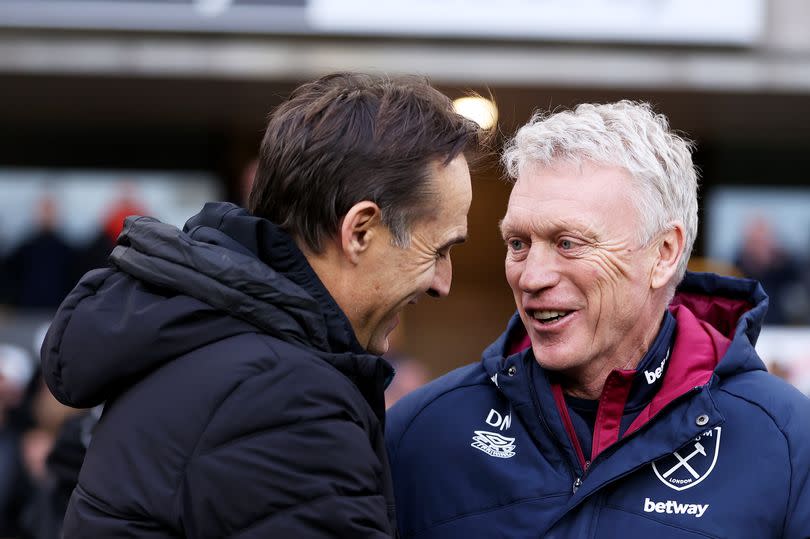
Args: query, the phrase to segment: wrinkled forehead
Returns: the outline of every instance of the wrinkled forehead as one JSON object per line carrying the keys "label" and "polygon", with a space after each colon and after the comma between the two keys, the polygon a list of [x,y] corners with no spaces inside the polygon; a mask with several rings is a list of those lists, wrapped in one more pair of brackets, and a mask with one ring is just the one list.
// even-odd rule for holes
{"label": "wrinkled forehead", "polygon": [[599,224],[607,225],[636,220],[638,216],[632,201],[634,189],[630,175],[623,167],[586,162],[578,163],[557,163],[553,166],[536,165],[522,169],[511,191],[503,224],[512,226],[514,221],[532,221],[555,222],[563,221],[578,228],[587,228]]}

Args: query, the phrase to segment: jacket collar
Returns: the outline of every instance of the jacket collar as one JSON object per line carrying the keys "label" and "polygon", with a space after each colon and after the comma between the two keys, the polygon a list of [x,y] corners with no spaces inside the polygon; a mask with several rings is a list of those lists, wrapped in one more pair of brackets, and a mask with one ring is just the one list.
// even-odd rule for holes
{"label": "jacket collar", "polygon": [[141,281],[167,288],[195,298],[246,322],[273,336],[311,349],[353,381],[366,396],[379,418],[384,415],[383,390],[393,378],[393,368],[382,358],[368,353],[358,342],[348,320],[324,286],[290,236],[271,221],[250,215],[247,211],[229,203],[208,203],[200,213],[189,220],[183,231],[148,217],[129,218],[109,260],[114,266]]}
{"label": "jacket collar", "polygon": [[340,352],[366,353],[356,338],[350,323],[310,265],[292,237],[271,221],[249,214],[246,210],[230,203],[207,203],[201,212],[190,219],[186,224],[184,230],[190,237],[211,244],[219,244],[230,249],[238,249],[259,260],[286,282],[283,286],[298,289],[315,302],[306,307],[317,315],[316,324],[325,329],[325,343],[317,342],[318,349]]}
{"label": "jacket collar", "polygon": [[[767,306],[767,298],[757,282],[706,274],[687,274],[669,309],[677,321],[677,328],[667,371],[659,389],[648,405],[636,418],[623,436],[631,435],[640,430],[662,411],[682,396],[710,385],[715,376],[721,378],[746,370],[762,370],[765,366],[752,349]],[[536,423],[538,410],[541,418],[561,442],[563,448],[576,457],[575,452],[566,442],[567,434],[559,407],[564,405],[555,399],[552,385],[541,372],[540,376],[548,387],[531,395],[533,386],[529,376],[534,360],[525,330],[517,313],[511,319],[505,333],[483,353],[482,364],[487,373],[523,417],[528,426]],[[606,391],[624,387],[635,377],[635,371],[612,371],[606,383]],[[594,455],[604,452],[618,440],[618,428],[603,428],[605,436],[594,443]],[[620,419],[625,401],[603,393],[600,403],[600,415],[606,401],[616,405],[609,415]],[[532,397],[539,410],[531,408]],[[610,420],[603,424],[610,427]]]}

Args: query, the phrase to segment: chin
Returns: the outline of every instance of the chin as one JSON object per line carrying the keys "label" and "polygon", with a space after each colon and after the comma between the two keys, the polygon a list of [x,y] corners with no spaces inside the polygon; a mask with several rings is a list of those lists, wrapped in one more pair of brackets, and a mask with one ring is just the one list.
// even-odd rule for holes
{"label": "chin", "polygon": [[544,346],[537,346],[533,345],[532,350],[536,361],[542,368],[551,371],[565,371],[580,366],[577,361],[577,357],[585,357],[574,353],[572,354],[571,350],[566,350],[562,353],[554,347]]}

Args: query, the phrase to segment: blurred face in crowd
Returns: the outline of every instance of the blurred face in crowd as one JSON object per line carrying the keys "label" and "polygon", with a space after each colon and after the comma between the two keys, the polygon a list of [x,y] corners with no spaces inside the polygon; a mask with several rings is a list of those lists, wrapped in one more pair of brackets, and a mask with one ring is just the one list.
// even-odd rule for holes
{"label": "blurred face in crowd", "polygon": [[435,297],[444,297],[449,293],[452,279],[450,252],[454,245],[465,241],[467,234],[467,217],[472,197],[470,178],[467,162],[462,154],[445,165],[436,160],[431,166],[431,179],[437,196],[429,203],[437,205],[430,216],[410,224],[410,244],[404,248],[394,245],[390,231],[379,221],[374,228],[375,240],[371,242],[359,266],[359,279],[354,283],[357,295],[345,311],[349,317],[359,341],[372,353],[381,354],[389,350],[388,336],[396,327],[399,321],[399,314],[406,305],[414,303],[425,293]]}
{"label": "blurred face in crowd", "polygon": [[631,202],[633,187],[628,173],[622,168],[586,163],[581,166],[561,163],[554,167],[527,166],[519,175],[512,191],[501,229],[507,248],[505,270],[519,313],[529,335],[536,360],[546,369],[561,372],[579,385],[588,386],[614,368],[634,367],[656,333],[662,315],[660,302],[654,301],[651,275],[656,259],[655,241],[649,247],[640,245],[636,238],[641,223],[636,209]]}

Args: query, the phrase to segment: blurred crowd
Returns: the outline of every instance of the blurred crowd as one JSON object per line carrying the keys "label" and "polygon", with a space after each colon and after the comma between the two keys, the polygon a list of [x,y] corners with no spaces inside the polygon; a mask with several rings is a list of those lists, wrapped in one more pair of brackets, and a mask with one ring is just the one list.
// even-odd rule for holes
{"label": "blurred crowd", "polygon": [[0,259],[0,304],[15,309],[30,309],[55,310],[72,287],[85,272],[105,265],[106,258],[123,226],[123,218],[128,215],[145,214],[142,204],[124,192],[110,207],[98,229],[87,244],[73,245],[67,241],[60,230],[59,210],[57,202],[50,194],[43,194],[32,211],[35,218],[33,229]]}
{"label": "blurred crowd", "polygon": [[[123,191],[120,197],[112,201],[97,231],[87,243],[76,246],[66,239],[61,229],[58,199],[44,193],[32,209],[33,225],[24,237],[0,254],[0,326],[5,326],[0,333],[0,538],[57,538],[63,510],[79,470],[94,415],[89,411],[74,410],[57,403],[40,379],[38,351],[50,317],[81,276],[89,270],[105,266],[107,257],[122,229],[124,216],[144,213],[143,205]],[[33,325],[22,320],[38,322]]]}
{"label": "blurred crowd", "polygon": [[741,246],[734,261],[741,274],[759,281],[769,296],[770,302],[765,324],[774,325],[810,325],[810,264],[806,253],[794,253],[787,249],[779,240],[772,223],[763,216],[755,215],[750,218],[744,230]]}

